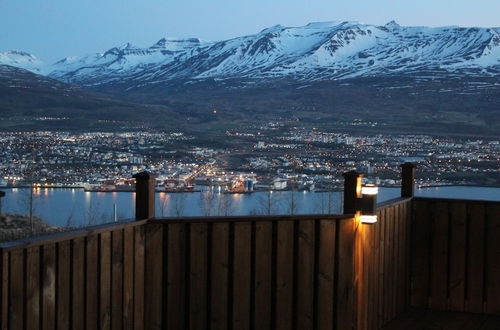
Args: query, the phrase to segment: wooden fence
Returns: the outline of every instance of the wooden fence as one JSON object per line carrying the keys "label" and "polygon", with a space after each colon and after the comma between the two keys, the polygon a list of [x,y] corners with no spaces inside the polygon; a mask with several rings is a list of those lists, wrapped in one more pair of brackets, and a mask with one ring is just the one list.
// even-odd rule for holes
{"label": "wooden fence", "polygon": [[409,198],[392,201],[378,207],[378,223],[367,226],[351,215],[335,215],[153,219],[123,224],[114,224],[0,245],[0,329],[357,329],[377,329],[411,306],[431,308],[500,314],[500,203],[469,201]]}
{"label": "wooden fence", "polygon": [[125,224],[101,226],[75,232],[65,233],[8,244],[1,244],[0,272],[0,329],[140,329],[144,329],[144,292],[145,267],[144,262],[146,221]]}
{"label": "wooden fence", "polygon": [[467,200],[415,198],[413,210],[414,214],[412,257],[412,280],[411,301],[413,306],[444,310],[492,314],[500,315],[500,202],[488,202]]}
{"label": "wooden fence", "polygon": [[354,282],[356,289],[355,295],[356,299],[356,329],[378,329],[409,307],[409,300],[410,284],[409,280],[410,260],[411,198],[406,198],[392,201],[379,206],[377,214],[378,218],[377,223],[369,225],[362,225],[357,228],[355,235],[355,273]]}

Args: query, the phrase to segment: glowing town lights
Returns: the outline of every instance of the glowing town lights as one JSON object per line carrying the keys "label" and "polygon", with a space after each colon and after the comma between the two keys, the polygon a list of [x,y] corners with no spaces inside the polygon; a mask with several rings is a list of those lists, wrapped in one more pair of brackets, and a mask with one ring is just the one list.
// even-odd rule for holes
{"label": "glowing town lights", "polygon": [[362,223],[372,224],[377,222],[377,216],[375,215],[362,215],[361,214],[360,219]]}

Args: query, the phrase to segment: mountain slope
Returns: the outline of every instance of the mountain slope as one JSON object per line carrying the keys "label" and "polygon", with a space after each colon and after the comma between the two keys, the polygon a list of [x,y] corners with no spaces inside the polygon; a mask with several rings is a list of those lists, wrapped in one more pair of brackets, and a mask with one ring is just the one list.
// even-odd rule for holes
{"label": "mountain slope", "polygon": [[500,73],[500,29],[496,28],[426,27],[403,27],[393,22],[380,26],[376,26],[351,22],[312,23],[302,27],[285,27],[278,25],[264,30],[257,34],[213,43],[203,42],[197,39],[175,40],[163,39],[149,48],[138,48],[129,44],[111,49],[103,54],[65,59],[42,69],[50,77],[84,86],[119,86],[123,89],[134,89],[181,79],[188,80],[241,78],[248,79],[292,79],[302,81],[312,81],[344,78],[426,73],[432,72],[437,75],[495,75]]}
{"label": "mountain slope", "polygon": [[177,118],[174,112],[164,106],[140,104],[116,100],[108,96],[87,91],[75,86],[64,83],[15,67],[0,64],[0,129],[16,128],[35,129],[58,128],[75,129],[95,128],[99,127],[104,129],[124,127],[130,128],[154,122],[158,125],[168,126],[171,122],[166,121],[167,118]]}

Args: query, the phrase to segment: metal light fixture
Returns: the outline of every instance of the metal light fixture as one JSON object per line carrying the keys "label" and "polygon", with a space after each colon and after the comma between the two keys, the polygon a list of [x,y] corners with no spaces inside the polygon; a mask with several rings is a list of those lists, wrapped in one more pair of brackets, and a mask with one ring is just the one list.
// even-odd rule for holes
{"label": "metal light fixture", "polygon": [[360,200],[361,204],[361,214],[360,219],[362,223],[372,224],[377,222],[376,208],[378,191],[378,187],[372,184],[367,184],[361,187],[361,196]]}

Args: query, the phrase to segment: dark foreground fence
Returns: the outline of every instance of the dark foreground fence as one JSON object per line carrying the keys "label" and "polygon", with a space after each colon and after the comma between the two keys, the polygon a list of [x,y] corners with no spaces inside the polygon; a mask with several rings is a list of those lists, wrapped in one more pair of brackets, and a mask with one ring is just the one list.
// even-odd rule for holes
{"label": "dark foreground fence", "polygon": [[[411,306],[494,314],[500,314],[500,203],[405,197],[378,206],[376,224],[361,224],[358,214],[334,215],[149,219],[120,224],[112,224],[0,245],[0,329],[278,329],[378,329]],[[154,207],[150,193],[146,189],[147,195],[137,199],[147,205],[143,216],[149,217]],[[351,199],[359,189],[347,189],[353,196],[346,196],[346,205],[356,211]],[[354,182],[361,183],[354,175]]]}

